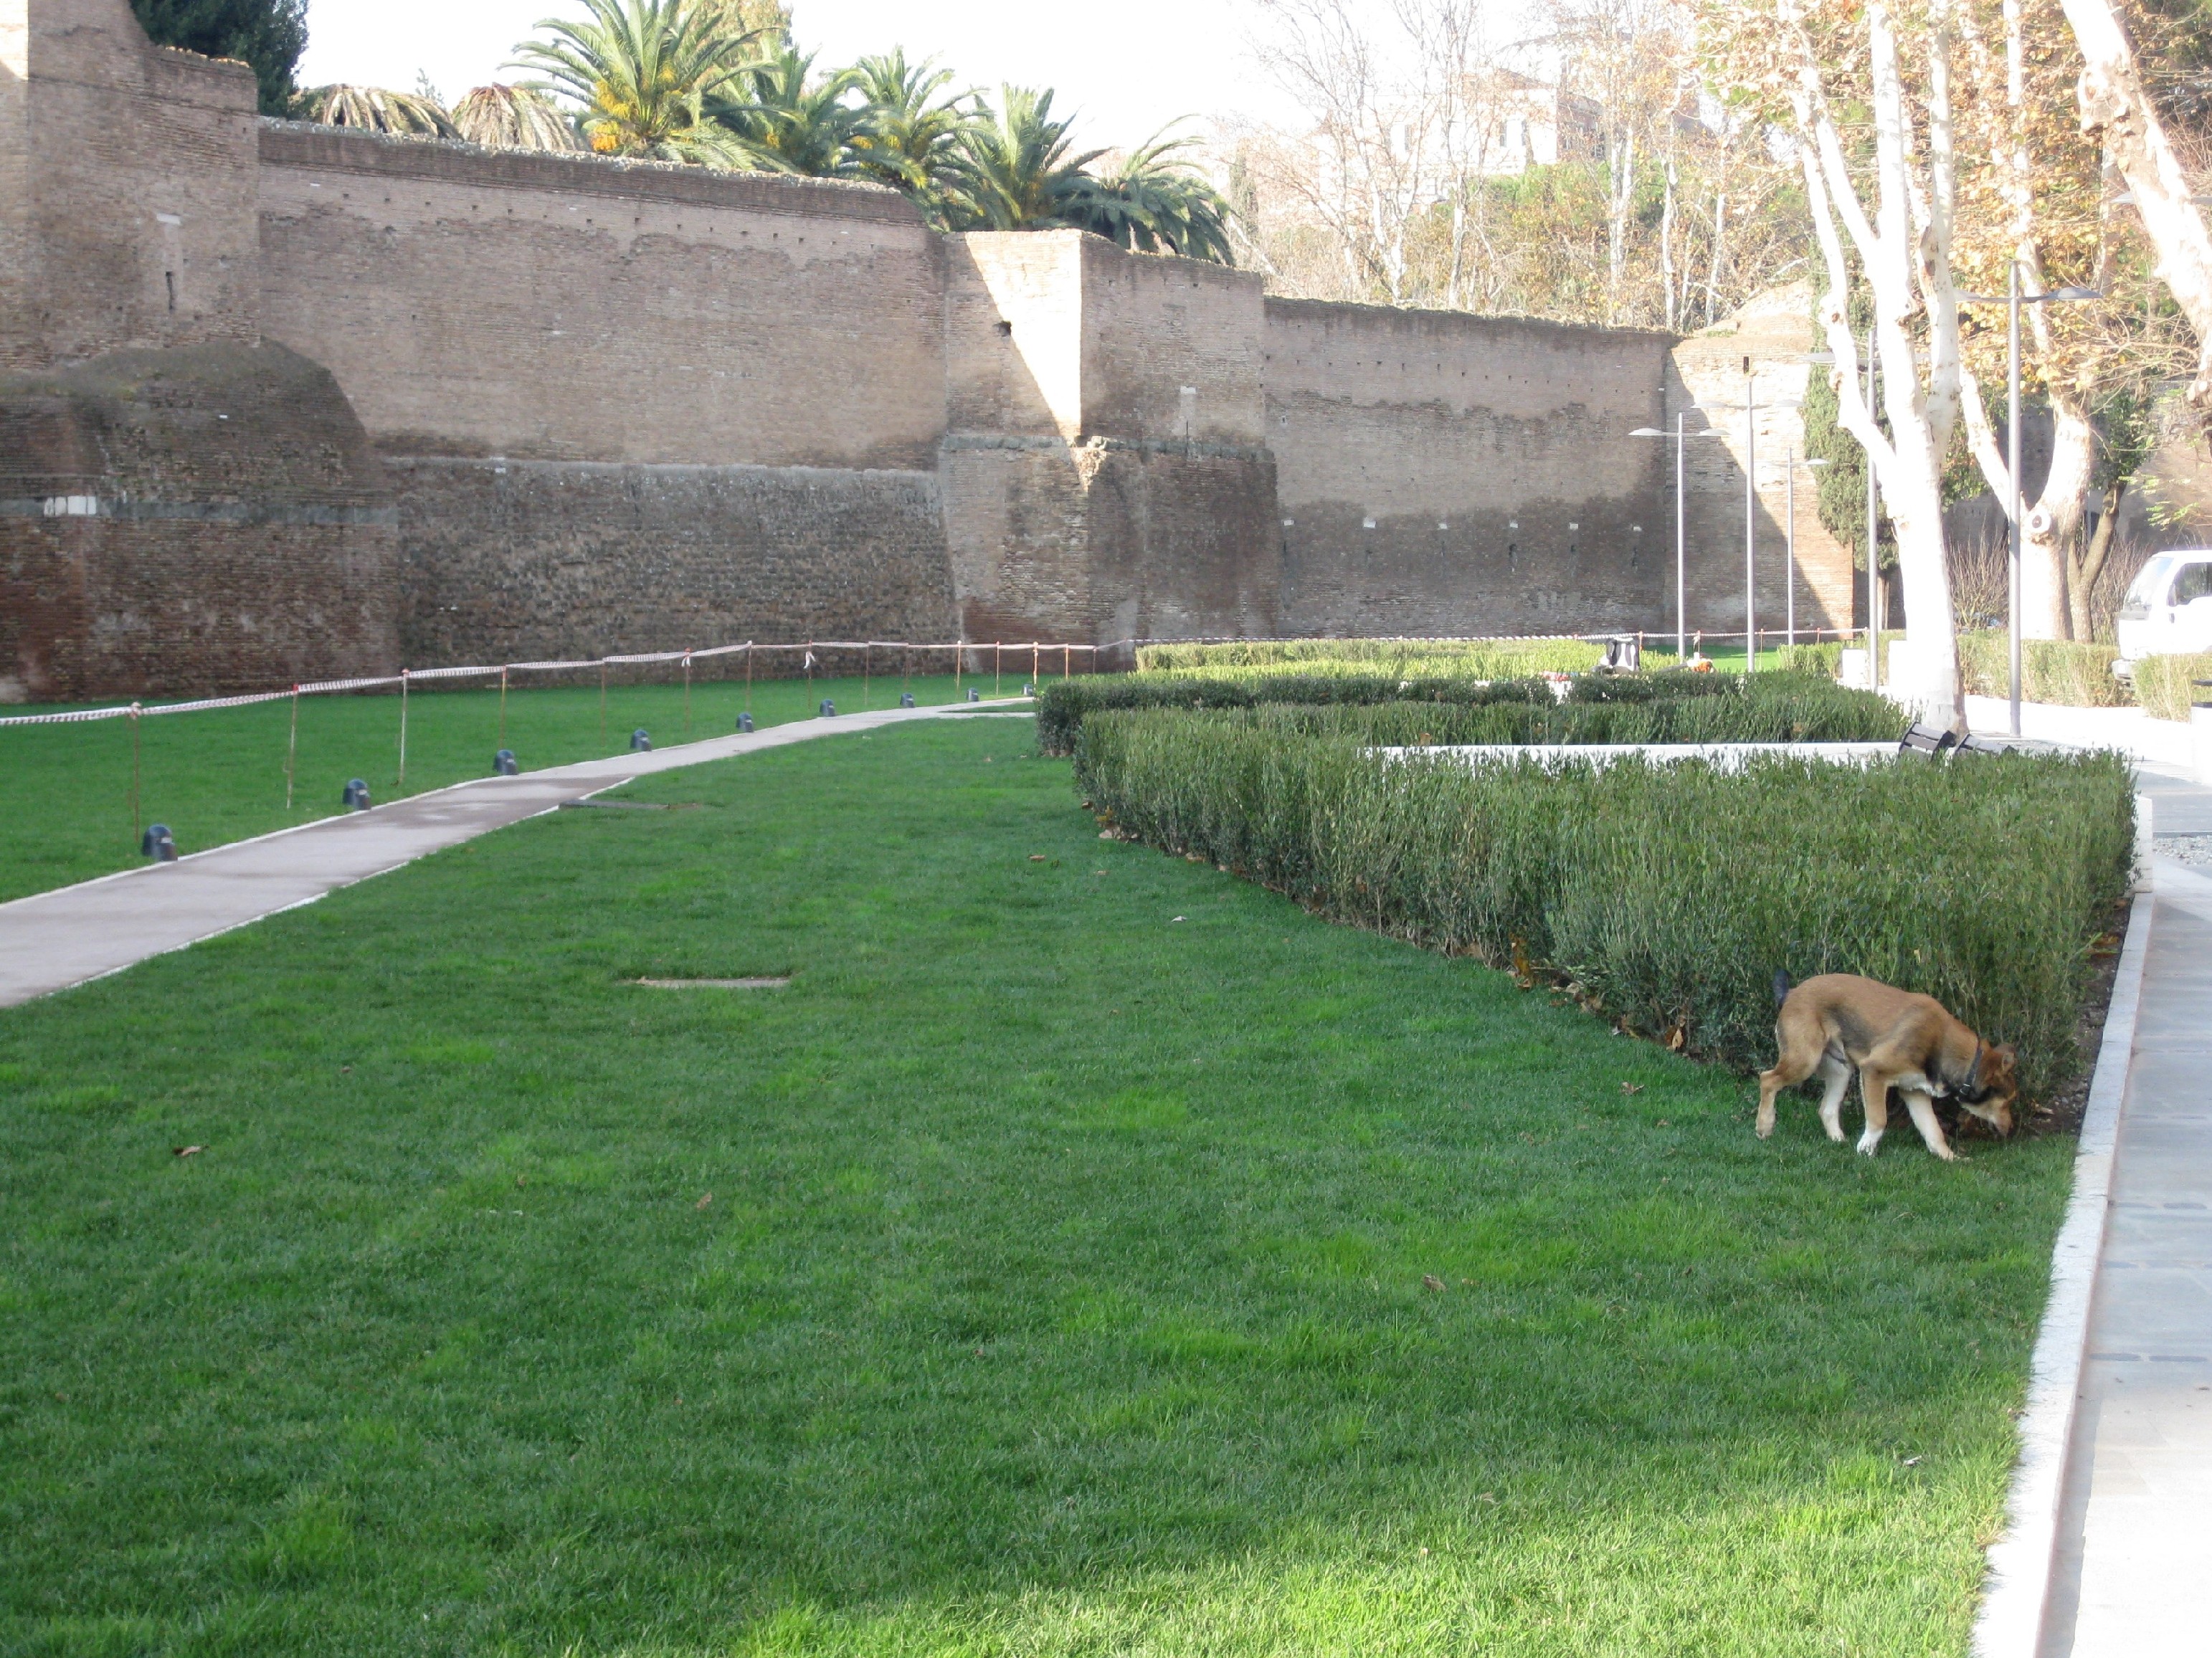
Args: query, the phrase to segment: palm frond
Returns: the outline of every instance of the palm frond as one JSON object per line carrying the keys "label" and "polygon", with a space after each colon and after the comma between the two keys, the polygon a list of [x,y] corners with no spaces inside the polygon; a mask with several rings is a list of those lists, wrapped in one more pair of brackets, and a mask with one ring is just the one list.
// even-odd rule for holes
{"label": "palm frond", "polygon": [[583,147],[573,125],[544,95],[528,88],[494,84],[473,88],[453,106],[451,118],[459,137],[488,147],[574,152]]}
{"label": "palm frond", "polygon": [[451,116],[432,99],[380,88],[333,84],[301,93],[295,106],[305,119],[317,124],[373,131],[401,137],[424,138],[451,138],[459,137]]}

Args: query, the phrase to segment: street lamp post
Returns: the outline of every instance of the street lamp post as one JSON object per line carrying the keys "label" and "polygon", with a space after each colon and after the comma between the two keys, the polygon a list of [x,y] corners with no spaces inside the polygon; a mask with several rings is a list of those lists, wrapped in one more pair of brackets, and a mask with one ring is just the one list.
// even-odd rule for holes
{"label": "street lamp post", "polygon": [[1793,648],[1796,643],[1794,617],[1795,567],[1795,477],[1797,468],[1816,468],[1830,464],[1826,459],[1797,457],[1792,445],[1785,449],[1786,538],[1785,636],[1787,644]]}
{"label": "street lamp post", "polygon": [[1690,439],[1720,435],[1711,428],[1694,434],[1684,431],[1684,411],[1678,410],[1674,432],[1650,427],[1633,429],[1628,435],[1645,439],[1672,439],[1675,450],[1675,508],[1677,553],[1676,566],[1677,664],[1686,662],[1686,589],[1685,444]]}
{"label": "street lamp post", "polygon": [[1757,409],[1752,359],[1747,354],[1741,359],[1745,384],[1746,440],[1745,479],[1746,673],[1755,671],[1756,657],[1755,604],[1756,440]]}
{"label": "street lamp post", "polygon": [[2100,300],[2105,295],[2095,288],[2068,287],[2027,295],[2020,293],[2020,266],[2015,259],[2008,267],[2008,295],[2000,301],[1996,296],[1966,294],[1958,296],[1961,302],[1982,304],[2004,303],[2008,309],[2008,469],[2009,475],[2008,568],[2009,734],[2015,738],[2021,735],[2022,636],[2021,621],[2023,580],[2021,516],[2023,502],[2020,331],[2021,305]]}

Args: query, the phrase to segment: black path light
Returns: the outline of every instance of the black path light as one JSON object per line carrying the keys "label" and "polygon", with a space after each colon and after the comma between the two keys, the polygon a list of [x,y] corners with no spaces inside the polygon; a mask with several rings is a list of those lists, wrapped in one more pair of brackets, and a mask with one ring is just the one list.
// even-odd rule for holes
{"label": "black path light", "polygon": [[742,711],[738,715],[736,727],[737,732],[750,734],[755,730],[755,724],[753,716],[750,711]]}
{"label": "black path light", "polygon": [[634,730],[629,739],[629,748],[631,752],[649,752],[652,749],[651,740],[646,729],[641,727]]}
{"label": "black path light", "polygon": [[493,765],[494,774],[510,777],[518,774],[520,770],[519,763],[513,750],[503,747],[495,751]]}
{"label": "black path light", "polygon": [[914,695],[910,691],[902,691],[898,705],[904,708],[911,708],[916,706]]}
{"label": "black path light", "polygon": [[146,828],[142,837],[142,855],[156,862],[175,862],[179,855],[169,826],[156,822]]}
{"label": "black path light", "polygon": [[832,699],[825,698],[821,701],[819,707],[819,717],[835,717],[836,712]]}
{"label": "black path light", "polygon": [[354,778],[346,784],[342,794],[342,806],[349,811],[362,812],[371,810],[372,803],[370,789],[363,779]]}
{"label": "black path light", "polygon": [[975,687],[969,687],[967,692],[966,701],[972,703],[980,701],[980,689]]}
{"label": "black path light", "polygon": [[2010,477],[2008,524],[2008,592],[2009,736],[2021,735],[2021,683],[2022,524],[2021,404],[2020,371],[2020,307],[2024,304],[2060,303],[2100,300],[2106,296],[2095,288],[2075,286],[2024,295],[2020,290],[2020,266],[2016,258],[2008,266],[2008,293],[2004,297],[1964,293],[1956,295],[1961,304],[2005,304],[2008,308],[2008,468]]}

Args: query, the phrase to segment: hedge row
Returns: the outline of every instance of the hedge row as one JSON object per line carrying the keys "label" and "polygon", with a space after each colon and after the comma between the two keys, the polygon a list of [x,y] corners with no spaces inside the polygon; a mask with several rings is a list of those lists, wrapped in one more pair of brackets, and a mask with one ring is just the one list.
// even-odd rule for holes
{"label": "hedge row", "polygon": [[2189,721],[2193,697],[2212,700],[2212,692],[2193,692],[2194,680],[2212,680],[2212,654],[2159,656],[2136,659],[2135,666],[2135,693],[2137,701],[2151,718]]}
{"label": "hedge row", "polygon": [[1807,675],[1771,673],[1749,676],[1670,674],[1585,677],[1573,682],[1563,704],[1543,680],[1475,681],[1460,678],[1415,681],[1348,675],[1194,679],[1167,675],[1107,676],[1059,682],[1043,687],[1038,703],[1038,741],[1047,754],[1071,753],[1085,718],[1102,710],[1142,708],[1251,708],[1279,704],[1319,709],[1352,707],[1387,708],[1344,732],[1388,744],[1686,742],[1883,739],[1899,737],[1906,720],[1887,699]]}
{"label": "hedge row", "polygon": [[1155,645],[1139,648],[1136,663],[1140,672],[1238,673],[1255,668],[1291,667],[1308,673],[1385,672],[1397,677],[1439,677],[1509,678],[1550,672],[1582,673],[1595,666],[1601,658],[1601,647],[1577,638],[1521,640],[1314,640]]}
{"label": "hedge row", "polygon": [[2047,1096],[2077,1070],[2074,1024],[2087,986],[2089,944],[2125,891],[2132,847],[2132,782],[2118,756],[1965,756],[1938,764],[1916,756],[1865,769],[1777,756],[1731,776],[1698,765],[1543,768],[1531,762],[1474,768],[1447,756],[1385,758],[1343,737],[1286,730],[1279,716],[1158,710],[1103,713],[1083,723],[1075,774],[1103,821],[1165,850],[1200,855],[1338,917],[1504,968],[1516,952],[1620,1025],[1747,1072],[1773,1062],[1771,978],[1849,970],[1936,995],[1988,1038],[2017,1042],[2028,1095]]}
{"label": "hedge row", "polygon": [[[2082,707],[2124,707],[2135,701],[2128,687],[2111,671],[2118,653],[2114,645],[2071,641],[2023,640],[2021,681],[2025,701]],[[1999,630],[1963,633],[1958,636],[1961,673],[1968,694],[1994,697],[2008,697],[2010,683],[2008,635]]]}

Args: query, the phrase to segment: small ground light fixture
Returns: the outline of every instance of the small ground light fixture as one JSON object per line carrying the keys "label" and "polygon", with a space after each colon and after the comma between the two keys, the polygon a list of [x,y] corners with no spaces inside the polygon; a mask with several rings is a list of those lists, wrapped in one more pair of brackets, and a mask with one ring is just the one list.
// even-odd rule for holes
{"label": "small ground light fixture", "polygon": [[518,774],[520,770],[519,763],[513,750],[506,748],[501,748],[496,751],[494,758],[493,768],[495,775],[511,776]]}
{"label": "small ground light fixture", "polygon": [[156,862],[173,862],[178,859],[178,853],[171,830],[165,823],[156,823],[148,826],[142,837],[142,855]]}
{"label": "small ground light fixture", "polygon": [[629,750],[634,752],[649,752],[652,749],[652,742],[646,729],[641,727],[634,730],[629,739]]}
{"label": "small ground light fixture", "polygon": [[755,729],[754,719],[750,711],[740,712],[738,717],[736,729],[738,733],[751,733]]}
{"label": "small ground light fixture", "polygon": [[967,701],[975,702],[980,701],[980,689],[974,687],[969,687],[967,692]]}
{"label": "small ground light fixture", "polygon": [[820,717],[835,717],[836,712],[833,700],[825,698],[821,701],[818,712]]}
{"label": "small ground light fixture", "polygon": [[900,697],[899,707],[908,708],[915,707],[915,697],[911,692],[902,692]]}
{"label": "small ground light fixture", "polygon": [[356,777],[346,784],[342,794],[342,805],[345,809],[356,811],[366,811],[371,810],[372,803],[370,790],[364,780]]}

